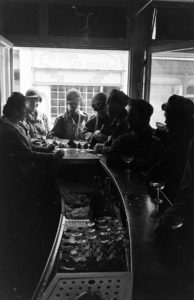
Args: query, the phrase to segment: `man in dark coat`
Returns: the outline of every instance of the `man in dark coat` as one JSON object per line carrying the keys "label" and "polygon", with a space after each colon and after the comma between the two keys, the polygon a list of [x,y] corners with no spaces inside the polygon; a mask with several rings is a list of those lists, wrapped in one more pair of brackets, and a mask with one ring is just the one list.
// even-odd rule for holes
{"label": "man in dark coat", "polygon": [[95,95],[92,100],[92,107],[96,114],[91,116],[89,120],[86,124],[83,131],[83,135],[90,144],[90,148],[93,148],[97,142],[100,143],[104,143],[107,139],[107,131],[109,130],[110,124],[109,118],[106,109],[106,103],[107,97],[105,93],[100,92]]}
{"label": "man in dark coat", "polygon": [[124,167],[125,163],[121,156],[129,156],[133,157],[133,167],[144,168],[151,159],[153,139],[153,130],[149,124],[150,118],[153,112],[153,107],[149,103],[144,100],[139,100],[133,99],[132,98],[128,117],[129,127],[128,132],[118,137],[114,142],[110,148],[107,154],[107,163],[115,166]]}
{"label": "man in dark coat", "polygon": [[148,174],[150,181],[155,182],[161,182],[165,183],[165,187],[164,192],[172,203],[176,196],[176,194],[180,186],[180,182],[182,177],[187,157],[188,150],[190,142],[193,136],[193,122],[194,106],[193,102],[189,99],[176,95],[174,95],[169,98],[167,103],[162,105],[162,108],[165,112],[166,121],[165,121],[168,131],[164,146],[159,160],[150,170]]}
{"label": "man in dark coat", "polygon": [[129,98],[125,93],[116,89],[113,89],[110,94],[108,98],[106,103],[108,116],[110,121],[110,124],[107,128],[103,127],[101,131],[103,133],[107,136],[107,141],[103,144],[96,144],[95,150],[98,152],[106,153],[111,145],[118,137],[119,136],[124,133],[127,132],[128,127],[127,118],[127,111],[125,108],[128,104]]}

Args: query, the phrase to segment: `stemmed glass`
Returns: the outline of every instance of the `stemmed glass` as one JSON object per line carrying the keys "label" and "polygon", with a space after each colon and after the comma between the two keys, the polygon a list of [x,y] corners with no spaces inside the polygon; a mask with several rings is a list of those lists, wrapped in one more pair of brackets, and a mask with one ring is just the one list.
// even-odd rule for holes
{"label": "stemmed glass", "polygon": [[76,144],[76,151],[80,150],[78,148],[78,146],[80,142],[80,140],[78,139],[74,139],[74,143]]}
{"label": "stemmed glass", "polygon": [[130,164],[134,159],[134,157],[132,155],[128,154],[124,155],[123,154],[122,158],[127,164],[127,177],[129,180],[130,168]]}
{"label": "stemmed glass", "polygon": [[86,145],[86,140],[82,138],[81,140],[80,138],[81,151],[81,152],[85,152],[84,149],[85,143]]}
{"label": "stemmed glass", "polygon": [[70,139],[61,139],[61,141],[64,146],[64,154],[66,155],[67,150],[68,146],[67,148],[67,144],[69,140]]}
{"label": "stemmed glass", "polygon": [[56,137],[55,136],[54,141],[55,145],[59,147],[60,141],[60,139]]}

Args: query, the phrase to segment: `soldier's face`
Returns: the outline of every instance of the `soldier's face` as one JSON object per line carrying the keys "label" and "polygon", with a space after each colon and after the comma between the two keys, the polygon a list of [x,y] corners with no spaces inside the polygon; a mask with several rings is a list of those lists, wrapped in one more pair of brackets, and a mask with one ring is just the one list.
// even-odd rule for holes
{"label": "soldier's face", "polygon": [[72,112],[76,112],[79,108],[79,104],[81,103],[77,102],[71,102],[69,103],[68,104],[68,110]]}
{"label": "soldier's face", "polygon": [[33,98],[28,97],[27,99],[28,103],[27,106],[28,104],[28,108],[31,112],[36,111],[34,110],[38,107],[39,101],[38,97],[36,98],[33,97]]}

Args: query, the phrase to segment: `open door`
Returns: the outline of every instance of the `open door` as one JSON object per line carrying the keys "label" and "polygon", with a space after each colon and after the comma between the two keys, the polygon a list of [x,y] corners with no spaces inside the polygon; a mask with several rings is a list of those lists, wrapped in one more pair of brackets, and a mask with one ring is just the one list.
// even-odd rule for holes
{"label": "open door", "polygon": [[151,120],[151,125],[156,128],[156,122],[164,123],[164,114],[161,109],[161,105],[168,100],[171,95],[176,94],[190,98],[194,101],[194,42],[177,42],[165,43],[155,46],[150,47],[147,54],[147,65],[146,63],[147,70],[145,84],[145,92],[144,97],[153,105],[154,109],[154,113]]}
{"label": "open door", "polygon": [[2,109],[8,97],[11,93],[12,92],[13,74],[13,44],[9,41],[0,35],[0,113],[2,113]]}

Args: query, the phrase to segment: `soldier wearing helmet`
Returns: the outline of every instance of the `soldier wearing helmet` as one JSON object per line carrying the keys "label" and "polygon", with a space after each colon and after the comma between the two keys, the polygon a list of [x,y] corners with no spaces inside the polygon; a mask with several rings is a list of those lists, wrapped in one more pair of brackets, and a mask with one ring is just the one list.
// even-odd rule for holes
{"label": "soldier wearing helmet", "polygon": [[76,89],[71,89],[67,92],[66,99],[67,105],[67,109],[65,113],[57,118],[55,121],[54,126],[50,133],[50,137],[51,136],[57,137],[63,139],[68,139],[71,141],[82,137],[82,132],[84,127],[87,120],[87,114],[84,112],[80,110],[80,104],[82,99],[81,96],[80,92]]}

